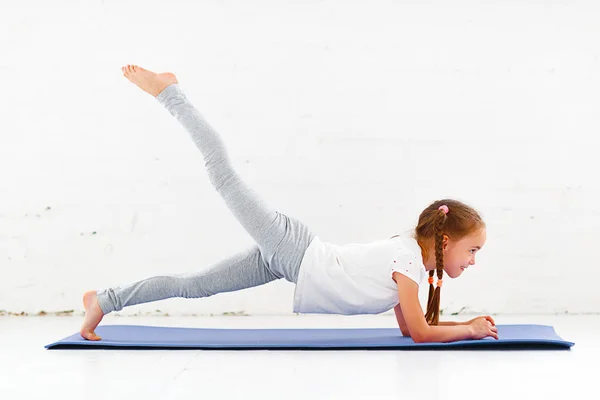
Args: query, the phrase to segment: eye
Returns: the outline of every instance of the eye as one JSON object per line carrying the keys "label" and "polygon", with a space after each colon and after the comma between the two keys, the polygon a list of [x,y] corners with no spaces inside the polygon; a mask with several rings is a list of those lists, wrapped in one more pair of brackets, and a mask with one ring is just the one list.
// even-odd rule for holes
{"label": "eye", "polygon": [[472,253],[476,251],[477,251],[477,249],[474,249],[470,250]]}

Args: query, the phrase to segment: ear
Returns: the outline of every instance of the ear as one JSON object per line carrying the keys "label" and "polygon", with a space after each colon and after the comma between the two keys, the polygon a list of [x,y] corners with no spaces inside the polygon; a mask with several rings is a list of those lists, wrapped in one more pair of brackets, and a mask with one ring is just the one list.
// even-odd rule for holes
{"label": "ear", "polygon": [[442,247],[444,251],[448,245],[449,237],[450,236],[444,235],[443,236],[443,242]]}

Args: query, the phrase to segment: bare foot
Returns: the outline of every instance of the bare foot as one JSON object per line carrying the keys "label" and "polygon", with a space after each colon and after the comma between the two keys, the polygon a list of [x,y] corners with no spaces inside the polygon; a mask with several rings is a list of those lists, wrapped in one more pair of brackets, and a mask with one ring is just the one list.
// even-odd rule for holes
{"label": "bare foot", "polygon": [[155,97],[168,86],[178,82],[175,75],[171,73],[162,73],[158,74],[135,65],[127,65],[122,68],[123,75],[143,90]]}
{"label": "bare foot", "polygon": [[94,331],[102,319],[104,314],[98,304],[96,292],[94,291],[89,291],[83,294],[83,303],[85,310],[85,318],[81,329],[80,334],[84,339],[96,341],[102,339],[96,335]]}

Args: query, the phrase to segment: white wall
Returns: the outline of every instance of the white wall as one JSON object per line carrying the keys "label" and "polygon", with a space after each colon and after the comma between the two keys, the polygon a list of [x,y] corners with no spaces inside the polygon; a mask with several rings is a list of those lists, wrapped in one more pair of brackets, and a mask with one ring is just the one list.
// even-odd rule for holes
{"label": "white wall", "polygon": [[[488,224],[488,241],[475,266],[457,280],[446,280],[441,302],[445,312],[542,313],[583,313],[600,311],[600,292],[595,289],[598,261],[594,253],[600,238],[599,128],[600,80],[598,4],[592,1],[515,2],[498,1],[485,5],[475,1],[264,1],[3,1],[0,10],[0,86],[0,309],[17,313],[81,311],[81,294],[86,290],[120,285],[157,274],[196,271],[252,244],[251,238],[231,215],[207,179],[201,155],[178,122],[152,98],[124,79],[119,68],[128,63],[176,73],[189,98],[224,138],[235,166],[246,181],[277,209],[305,221],[324,240],[340,244],[381,239],[412,229],[422,208],[435,199],[451,196],[477,207]],[[290,314],[294,285],[281,280],[258,288],[196,300],[174,299],[125,309],[120,313],[204,314],[241,311],[251,314]]]}

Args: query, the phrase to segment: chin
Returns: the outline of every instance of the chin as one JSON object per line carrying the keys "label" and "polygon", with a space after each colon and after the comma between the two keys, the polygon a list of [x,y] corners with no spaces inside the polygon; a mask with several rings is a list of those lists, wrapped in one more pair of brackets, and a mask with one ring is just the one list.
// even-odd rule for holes
{"label": "chin", "polygon": [[453,279],[461,275],[463,271],[460,269],[457,271],[455,271],[451,273],[447,271],[446,272],[447,275],[452,279]]}

